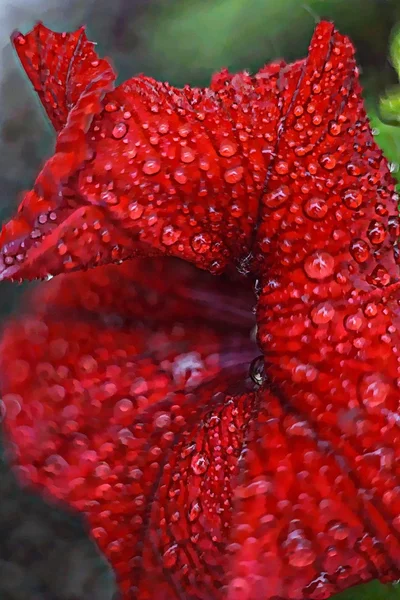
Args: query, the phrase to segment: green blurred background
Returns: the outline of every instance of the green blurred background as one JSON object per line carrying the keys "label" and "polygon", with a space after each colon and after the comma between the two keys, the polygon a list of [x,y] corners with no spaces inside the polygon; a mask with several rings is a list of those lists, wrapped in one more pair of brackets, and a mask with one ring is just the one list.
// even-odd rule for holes
{"label": "green blurred background", "polygon": [[[175,84],[207,85],[213,72],[224,66],[233,71],[247,69],[254,72],[271,59],[282,57],[289,61],[305,56],[315,23],[321,18],[333,19],[339,29],[351,37],[356,47],[367,106],[376,138],[390,162],[393,174],[400,179],[400,94],[396,69],[400,64],[400,38],[395,38],[396,29],[400,24],[400,0],[239,0],[101,0],[54,0],[50,5],[43,2],[25,3],[16,1],[4,9],[3,30],[18,28],[25,32],[39,19],[49,26],[59,30],[73,29],[86,22],[89,37],[97,41],[100,54],[111,57],[119,73],[119,81],[141,72]],[[3,220],[16,206],[20,192],[31,186],[40,164],[51,150],[54,136],[32,91],[17,62],[10,46],[5,45],[2,54],[0,90],[0,184],[1,198],[0,215]],[[400,589],[375,582],[340,594],[341,599],[362,600],[400,597]],[[3,284],[0,299],[0,316],[16,307],[20,288]]]}

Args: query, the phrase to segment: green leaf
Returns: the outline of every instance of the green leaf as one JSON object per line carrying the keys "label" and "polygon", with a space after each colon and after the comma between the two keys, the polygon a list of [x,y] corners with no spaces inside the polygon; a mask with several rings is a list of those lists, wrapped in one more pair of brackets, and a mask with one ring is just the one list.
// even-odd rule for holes
{"label": "green leaf", "polygon": [[400,124],[400,86],[397,87],[388,92],[387,91],[385,96],[381,98],[380,105],[380,110],[381,118],[385,121],[387,121]]}
{"label": "green leaf", "polygon": [[390,47],[390,56],[392,64],[396,71],[400,81],[400,28],[398,28],[394,35]]}
{"label": "green leaf", "polygon": [[398,126],[389,124],[382,121],[378,112],[373,106],[368,106],[368,114],[376,143],[379,145],[390,164],[390,169],[394,177],[400,182],[400,170],[399,166],[400,160],[400,127]]}
{"label": "green leaf", "polygon": [[384,585],[376,581],[371,582],[371,583],[351,588],[331,598],[331,600],[400,600],[400,590],[398,585]]}

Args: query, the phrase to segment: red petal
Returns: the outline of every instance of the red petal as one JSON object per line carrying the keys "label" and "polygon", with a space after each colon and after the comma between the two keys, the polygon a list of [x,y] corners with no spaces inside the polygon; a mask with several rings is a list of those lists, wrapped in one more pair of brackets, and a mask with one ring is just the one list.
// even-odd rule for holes
{"label": "red petal", "polygon": [[[353,585],[377,578],[392,580],[398,578],[400,554],[396,542],[397,536],[386,519],[389,507],[371,493],[371,484],[367,492],[362,475],[362,462],[353,461],[359,449],[351,446],[350,440],[320,437],[321,428],[311,425],[287,403],[266,390],[260,393],[256,402],[257,418],[251,419],[246,442],[247,450],[241,463],[239,484],[235,489],[234,531],[230,547],[232,554],[227,595],[228,600],[255,600],[261,598],[325,599]],[[371,483],[380,465],[390,480],[390,464],[393,458],[390,452],[377,451],[374,455],[365,456],[365,460],[375,469],[370,478]],[[363,422],[356,423],[357,415],[354,411],[353,420],[347,415],[347,428],[362,427]],[[396,502],[398,512],[398,498],[390,497],[391,502]]]}
{"label": "red petal", "polygon": [[94,49],[94,44],[88,41],[83,27],[72,33],[56,33],[45,27],[42,23],[38,23],[26,36],[18,32],[14,34],[12,40],[18,56],[42,103],[57,132],[67,124],[71,126],[72,121],[86,121],[90,125],[90,116],[100,109],[99,100],[115,79],[115,74],[107,60],[99,59]]}
{"label": "red petal", "polygon": [[[57,34],[39,24],[26,36],[16,34],[13,40],[20,59],[58,132],[55,155],[46,162],[36,181],[34,189],[25,196],[18,210],[18,215],[3,227],[0,236],[2,278],[24,277],[29,278],[42,277],[49,273],[57,240],[66,230],[66,235],[84,231],[88,228],[92,231],[91,243],[96,249],[96,257],[91,253],[90,258],[99,262],[106,261],[101,244],[101,229],[106,223],[108,231],[115,237],[115,245],[129,243],[124,235],[115,231],[113,225],[107,222],[101,209],[84,211],[66,184],[92,153],[88,143],[87,135],[94,116],[102,110],[104,94],[113,88],[116,75],[107,61],[99,59],[93,50],[93,43],[87,41],[83,28],[71,34]],[[74,252],[74,260],[82,262],[89,254],[74,241],[71,245]],[[69,255],[64,258],[70,270],[72,260]],[[37,265],[37,272],[28,265],[32,259]],[[42,266],[43,261],[51,263],[47,269]],[[118,254],[123,259],[129,249]],[[46,244],[41,243],[46,237]]]}
{"label": "red petal", "polygon": [[[314,498],[310,511],[317,529],[304,534],[318,559],[301,571],[293,586],[314,597],[326,597],[335,590],[371,577],[398,578],[400,561],[399,484],[400,433],[398,419],[399,377],[398,269],[392,243],[398,237],[396,195],[386,161],[374,142],[363,107],[352,48],[348,40],[322,23],[317,29],[292,102],[281,121],[281,131],[263,205],[262,222],[258,233],[261,292],[257,313],[259,340],[264,351],[269,376],[279,390],[280,399],[305,420],[323,449],[333,449],[336,463],[344,473],[339,477],[348,490],[341,493],[332,515],[345,514],[344,502],[358,523],[351,527],[349,540],[338,553],[340,566],[348,570],[323,575],[327,570],[321,557],[320,541],[330,533],[323,523],[324,516]],[[313,485],[324,467],[320,456],[314,465],[290,466],[290,471],[313,472]],[[289,518],[300,519],[302,530],[307,532],[307,511],[300,506]],[[298,496],[302,484],[300,480],[293,482],[293,491],[286,490],[288,501]],[[325,494],[335,494],[340,487],[331,474]],[[276,584],[286,586],[295,571],[288,569],[288,580]],[[262,565],[259,571],[263,577],[267,574]]]}
{"label": "red petal", "polygon": [[[33,191],[26,196],[16,223],[7,224],[0,237],[3,265],[2,277],[40,277],[69,270],[72,263],[83,267],[155,251],[182,257],[214,272],[221,271],[229,263],[242,261],[251,249],[259,202],[270,163],[273,157],[277,122],[283,105],[290,102],[292,90],[284,87],[289,76],[295,84],[300,74],[300,63],[292,68],[277,64],[265,68],[253,78],[244,73],[233,76],[225,72],[214,78],[211,89],[177,89],[142,76],[129,80],[107,95],[101,112],[98,101],[93,111],[98,115],[88,129],[70,122],[75,108],[69,114],[67,125],[61,132],[54,157],[48,161],[38,178]],[[104,240],[95,235],[86,240],[84,251],[78,245],[86,218],[91,232],[94,218],[110,235]],[[46,51],[52,56],[59,50],[60,38],[51,38]],[[54,241],[58,238],[60,245],[68,247],[65,254],[58,254]],[[85,61],[78,77],[93,78],[92,70],[85,72]],[[123,249],[111,250],[128,236]],[[97,208],[92,218],[88,204]],[[89,211],[74,215],[79,207]],[[71,44],[67,35],[65,54]],[[31,232],[16,235],[15,229]]]}
{"label": "red petal", "polygon": [[[215,301],[226,293],[223,280],[211,295],[211,306],[205,309],[199,284],[189,287],[199,298],[189,302],[186,287],[194,281],[193,269],[183,263],[137,261],[58,278],[41,286],[30,299],[31,314],[10,324],[5,333],[1,346],[2,392],[7,432],[15,446],[19,475],[28,483],[86,513],[94,537],[115,568],[125,597],[166,598],[180,589],[194,594],[217,593],[223,582],[223,552],[231,510],[231,479],[235,472],[251,394],[234,399],[227,391],[234,367],[235,378],[246,377],[247,364],[254,352],[247,320],[236,315],[235,333],[218,321],[220,313]],[[218,375],[217,381],[198,387]],[[172,293],[172,278],[177,294]]]}

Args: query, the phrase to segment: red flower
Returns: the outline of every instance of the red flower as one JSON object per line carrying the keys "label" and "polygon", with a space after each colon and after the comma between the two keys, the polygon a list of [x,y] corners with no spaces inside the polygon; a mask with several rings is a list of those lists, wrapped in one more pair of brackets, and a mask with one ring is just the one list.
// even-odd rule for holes
{"label": "red flower", "polygon": [[[361,581],[398,579],[400,571],[400,468],[397,208],[394,187],[384,158],[374,143],[363,108],[351,43],[328,23],[319,24],[314,35],[308,58],[290,66],[279,63],[267,66],[256,75],[220,73],[208,89],[176,89],[140,75],[112,90],[115,75],[107,62],[97,58],[82,29],[74,34],[54,34],[39,24],[28,36],[15,36],[17,52],[58,133],[55,155],[47,162],[19,208],[18,215],[1,231],[2,278],[34,278],[102,265],[96,269],[60,277],[36,290],[28,314],[9,325],[4,335],[1,354],[6,426],[14,445],[22,478],[86,513],[94,537],[114,566],[125,598],[151,599],[182,598],[252,600],[260,598],[321,599]],[[254,282],[257,295],[258,343],[264,355],[252,364],[252,383],[247,378],[248,361],[258,353],[251,336],[251,298],[246,289]],[[214,273],[228,271],[219,281],[179,261],[147,258],[159,255],[180,257]],[[230,272],[235,264],[247,277]]]}

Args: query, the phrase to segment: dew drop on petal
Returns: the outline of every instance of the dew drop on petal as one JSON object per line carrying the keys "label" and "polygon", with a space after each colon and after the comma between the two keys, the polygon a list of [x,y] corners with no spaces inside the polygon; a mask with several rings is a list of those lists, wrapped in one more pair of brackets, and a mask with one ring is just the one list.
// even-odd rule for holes
{"label": "dew drop on petal", "polygon": [[203,453],[196,453],[192,458],[191,463],[191,467],[195,475],[202,475],[207,471],[209,464],[209,460],[205,454]]}
{"label": "dew drop on petal", "polygon": [[278,174],[282,175],[287,174],[289,170],[289,166],[287,162],[285,161],[278,161],[275,166],[275,169]]}
{"label": "dew drop on petal", "polygon": [[321,166],[328,170],[332,170],[335,168],[336,164],[336,160],[332,155],[328,154],[325,154],[321,156],[320,161]]}
{"label": "dew drop on petal", "polygon": [[377,265],[371,274],[367,279],[369,282],[378,287],[384,287],[390,284],[391,277],[386,268],[382,265]]}
{"label": "dew drop on petal", "polygon": [[199,254],[204,254],[209,250],[211,243],[211,238],[208,233],[204,232],[205,233],[199,233],[195,235],[191,238],[191,246],[194,251]]}
{"label": "dew drop on petal", "polygon": [[364,240],[360,239],[354,239],[350,244],[350,252],[353,257],[357,263],[362,263],[368,260],[370,253],[369,246]]}
{"label": "dew drop on petal", "polygon": [[244,170],[242,166],[237,166],[239,167],[234,167],[225,171],[224,176],[225,181],[230,184],[234,184],[237,183],[241,180],[243,176]]}
{"label": "dew drop on petal", "polygon": [[128,127],[127,127],[126,123],[120,122],[115,125],[112,131],[112,136],[116,139],[121,139],[126,135]]}
{"label": "dew drop on petal", "polygon": [[314,307],[311,312],[311,319],[316,325],[325,324],[331,321],[335,314],[335,310],[330,302],[323,302]]}
{"label": "dew drop on petal", "polygon": [[221,144],[219,148],[219,152],[221,156],[228,157],[230,157],[234,155],[237,151],[237,147],[236,143],[233,142],[228,140],[224,140]]}
{"label": "dew drop on petal", "polygon": [[167,134],[169,130],[169,126],[168,122],[162,122],[158,124],[158,132],[161,134]]}
{"label": "dew drop on petal", "polygon": [[190,163],[194,161],[195,157],[195,152],[191,148],[183,147],[181,151],[181,158],[182,162],[186,163]]}
{"label": "dew drop on petal", "polygon": [[163,228],[161,240],[164,245],[168,246],[172,245],[178,241],[181,235],[181,231],[176,229],[171,225],[168,225]]}
{"label": "dew drop on petal", "polygon": [[359,314],[353,314],[346,317],[345,316],[345,321],[344,323],[346,328],[351,331],[357,331],[361,329],[363,325],[363,320],[361,315]]}
{"label": "dew drop on petal", "polygon": [[333,274],[335,263],[334,259],[329,253],[322,251],[317,251],[307,257],[304,263],[304,269],[308,277],[319,280],[330,276]]}
{"label": "dew drop on petal", "polygon": [[191,127],[189,123],[184,123],[178,127],[178,133],[181,137],[186,138],[191,132]]}
{"label": "dew drop on petal", "polygon": [[385,239],[386,235],[386,231],[384,226],[382,222],[376,220],[372,220],[370,224],[367,232],[367,236],[371,243],[375,245],[380,245]]}
{"label": "dew drop on petal", "polygon": [[313,197],[306,201],[304,208],[305,213],[311,218],[316,220],[324,218],[328,210],[328,206],[325,200],[317,197]]}
{"label": "dew drop on petal", "polygon": [[328,130],[330,134],[330,135],[335,136],[339,135],[341,132],[341,126],[337,121],[333,121],[333,120],[329,122],[328,126]]}
{"label": "dew drop on petal", "polygon": [[279,207],[283,205],[289,198],[291,194],[290,188],[286,185],[283,185],[273,190],[265,195],[262,200],[263,204],[268,207],[274,209]]}
{"label": "dew drop on petal", "polygon": [[364,376],[360,382],[359,389],[361,400],[366,407],[374,409],[378,407],[384,403],[390,391],[390,387],[388,383],[385,382],[379,373],[373,373]]}
{"label": "dew drop on petal", "polygon": [[171,422],[171,416],[167,413],[161,413],[157,414],[154,420],[154,424],[156,428],[162,429],[169,426]]}
{"label": "dew drop on petal", "polygon": [[148,175],[152,175],[157,173],[160,171],[161,167],[161,163],[159,159],[155,158],[151,159],[148,159],[143,165],[143,172]]}
{"label": "dew drop on petal", "polygon": [[356,210],[361,206],[363,199],[362,195],[360,191],[356,189],[349,189],[344,192],[343,201],[346,207],[352,210]]}
{"label": "dew drop on petal", "polygon": [[178,544],[174,544],[168,548],[164,553],[162,559],[163,557],[163,562],[166,568],[171,568],[176,564],[178,556]]}
{"label": "dew drop on petal", "polygon": [[210,163],[209,158],[205,155],[204,155],[199,158],[199,168],[204,171],[208,171],[210,168]]}
{"label": "dew drop on petal", "polygon": [[245,578],[241,577],[234,577],[230,582],[228,586],[227,595],[227,600],[250,600],[252,592],[250,585]]}
{"label": "dew drop on petal", "polygon": [[106,102],[105,108],[104,106],[105,111],[111,113],[117,111],[119,107],[115,102],[108,102],[107,104]]}
{"label": "dew drop on petal", "polygon": [[376,316],[378,311],[377,305],[373,302],[369,302],[364,306],[363,311],[364,315],[368,318],[372,318]]}
{"label": "dew drop on petal", "polygon": [[184,168],[180,167],[177,167],[173,173],[173,176],[176,182],[183,185],[184,184],[187,182],[187,176],[186,176]]}
{"label": "dew drop on petal", "polygon": [[114,407],[114,417],[117,419],[127,416],[132,414],[134,410],[134,406],[131,400],[127,398],[123,398],[116,403]]}
{"label": "dew drop on petal", "polygon": [[142,215],[144,211],[144,207],[141,205],[136,201],[135,201],[131,203],[130,203],[128,207],[130,219],[135,220],[139,219]]}
{"label": "dew drop on petal", "polygon": [[201,507],[200,503],[196,500],[191,504],[188,514],[188,518],[190,522],[192,522],[196,521],[199,517],[201,513]]}
{"label": "dew drop on petal", "polygon": [[312,548],[305,545],[305,547],[296,548],[296,550],[290,553],[288,559],[289,562],[293,567],[302,568],[312,564],[316,560],[316,555]]}

